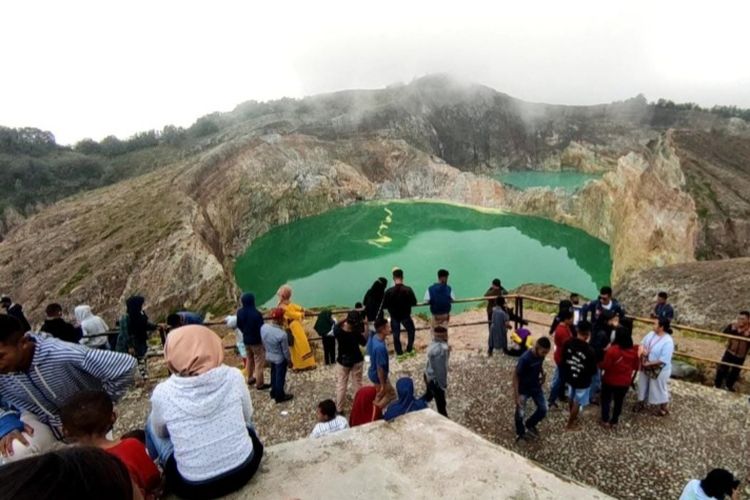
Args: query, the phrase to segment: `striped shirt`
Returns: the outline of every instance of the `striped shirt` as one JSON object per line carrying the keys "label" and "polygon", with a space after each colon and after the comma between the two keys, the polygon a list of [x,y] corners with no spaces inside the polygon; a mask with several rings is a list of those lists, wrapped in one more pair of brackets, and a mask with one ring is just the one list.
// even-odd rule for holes
{"label": "striped shirt", "polygon": [[0,410],[0,419],[19,413],[8,408],[31,412],[42,422],[51,427],[53,432],[58,439],[62,439],[60,409],[71,396],[83,390],[105,390],[115,402],[121,397],[134,380],[134,371],[136,367],[136,359],[129,355],[110,351],[88,348],[84,346],[62,341],[42,334],[27,334],[36,345],[30,368],[26,371],[0,375],[0,392],[3,404]]}
{"label": "striped shirt", "polygon": [[330,434],[344,430],[349,428],[349,426],[346,418],[340,415],[335,418],[327,422],[323,422],[316,424],[310,436],[312,438],[318,438],[328,434]]}

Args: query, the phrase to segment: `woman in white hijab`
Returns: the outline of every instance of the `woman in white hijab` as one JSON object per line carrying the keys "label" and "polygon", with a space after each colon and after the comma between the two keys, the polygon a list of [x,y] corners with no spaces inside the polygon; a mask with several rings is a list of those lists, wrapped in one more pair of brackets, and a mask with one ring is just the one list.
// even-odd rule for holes
{"label": "woman in white hijab", "polygon": [[[83,336],[80,343],[91,348],[107,349],[108,337],[105,335],[100,335],[109,331],[109,327],[100,317],[93,314],[89,305],[80,305],[74,308],[74,313],[79,327],[81,328]],[[93,335],[99,336],[89,337]]]}

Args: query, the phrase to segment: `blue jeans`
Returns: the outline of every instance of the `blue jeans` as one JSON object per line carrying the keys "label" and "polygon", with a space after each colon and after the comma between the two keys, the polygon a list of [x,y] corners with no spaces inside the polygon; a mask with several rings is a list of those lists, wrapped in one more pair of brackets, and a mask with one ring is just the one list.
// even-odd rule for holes
{"label": "blue jeans", "polygon": [[601,371],[597,368],[592,378],[590,388],[590,397],[595,398],[599,392],[601,388]]}
{"label": "blue jeans", "polygon": [[157,460],[163,468],[169,458],[173,453],[174,447],[169,437],[161,437],[157,435],[153,428],[152,423],[151,414],[147,419],[145,430],[146,438],[146,446],[150,457]]}
{"label": "blue jeans", "polygon": [[[516,406],[515,415],[516,434],[519,436],[525,435],[527,428],[535,428],[537,424],[543,420],[547,413],[547,404],[542,389],[540,388],[529,394],[521,394],[522,404]],[[530,398],[536,406],[536,410],[525,422],[526,405]]]}
{"label": "blue jeans", "polygon": [[285,361],[281,363],[270,363],[271,373],[271,397],[277,401],[279,401],[284,398],[286,394],[284,390],[286,373],[287,373],[288,365]]}
{"label": "blue jeans", "polygon": [[412,318],[409,316],[403,319],[391,318],[391,326],[394,343],[394,348],[397,355],[401,355],[403,352],[400,339],[401,325],[406,330],[408,339],[407,344],[406,351],[410,353],[413,349],[415,338],[415,326]]}
{"label": "blue jeans", "polygon": [[552,405],[554,403],[564,395],[565,388],[565,384],[563,378],[560,367],[558,365],[555,370],[548,400],[548,405]]}

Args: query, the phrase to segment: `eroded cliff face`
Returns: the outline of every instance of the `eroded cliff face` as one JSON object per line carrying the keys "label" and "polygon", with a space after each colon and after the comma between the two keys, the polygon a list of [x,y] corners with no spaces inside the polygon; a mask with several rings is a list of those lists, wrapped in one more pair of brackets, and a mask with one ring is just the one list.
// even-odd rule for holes
{"label": "eroded cliff face", "polygon": [[[238,294],[233,277],[233,261],[253,240],[274,226],[355,202],[380,199],[430,199],[486,207],[545,217],[580,228],[610,244],[614,260],[613,278],[615,282],[635,269],[693,260],[697,222],[692,198],[683,191],[685,181],[669,135],[619,159],[615,169],[571,196],[560,190],[538,189],[520,192],[505,187],[497,181],[456,168],[402,140],[375,136],[332,140],[292,133],[235,138],[194,158],[120,184],[68,199],[32,217],[0,244],[0,280],[29,310],[35,320],[42,320],[39,312],[49,301],[62,301],[67,308],[86,302],[112,321],[120,312],[124,299],[132,293],[146,294],[153,313],[161,314],[181,306],[225,312],[232,309]],[[581,152],[582,157],[596,158],[596,152]]]}
{"label": "eroded cliff face", "polygon": [[612,280],[615,284],[630,271],[694,260],[698,220],[693,199],[685,190],[685,180],[675,149],[671,133],[667,133],[638,152],[632,152],[620,158],[615,169],[598,180],[592,181],[572,196],[558,190],[538,189],[517,193],[508,200],[508,210],[543,216],[581,229],[610,244],[613,263]]}

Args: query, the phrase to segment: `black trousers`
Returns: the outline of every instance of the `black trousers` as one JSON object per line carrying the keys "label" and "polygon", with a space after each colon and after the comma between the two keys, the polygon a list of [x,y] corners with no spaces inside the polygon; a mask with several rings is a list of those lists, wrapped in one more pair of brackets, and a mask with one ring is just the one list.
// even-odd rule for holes
{"label": "black trousers", "polygon": [[322,341],[324,350],[324,354],[325,364],[327,365],[336,363],[336,356],[335,352],[336,346],[336,341],[334,336],[323,336]]}
{"label": "black trousers", "polygon": [[[601,410],[601,418],[603,422],[607,422],[613,425],[618,424],[620,415],[621,415],[624,400],[629,388],[628,386],[614,386],[603,384],[601,391],[601,398],[600,402]],[[610,420],[610,404],[614,398],[614,409]]]}
{"label": "black trousers", "polygon": [[427,402],[431,402],[434,398],[439,413],[447,418],[448,417],[447,412],[445,391],[434,381],[426,381],[426,391],[422,399]]}
{"label": "black trousers", "polygon": [[[726,381],[726,387],[731,390],[739,378],[741,370],[739,368],[731,367],[724,365],[718,365],[715,380],[715,387],[722,388]],[[739,365],[743,365],[745,361],[745,357],[737,357],[727,351],[725,351],[721,361],[723,362],[735,364]]]}

